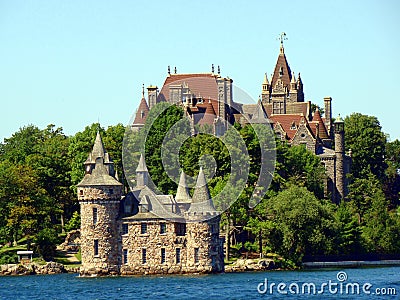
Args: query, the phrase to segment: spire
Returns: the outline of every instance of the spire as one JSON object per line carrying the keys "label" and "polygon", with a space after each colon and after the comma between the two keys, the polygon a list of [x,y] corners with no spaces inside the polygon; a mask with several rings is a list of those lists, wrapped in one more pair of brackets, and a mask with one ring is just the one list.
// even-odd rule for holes
{"label": "spire", "polygon": [[146,97],[144,96],[145,94],[144,82],[142,85],[142,99]]}
{"label": "spire", "polygon": [[143,154],[141,154],[138,165],[136,169],[136,172],[148,172],[148,170],[144,159]]}
{"label": "spire", "polygon": [[94,165],[97,158],[102,158],[105,164],[106,163],[112,163],[112,161],[109,156],[109,155],[105,149],[99,130],[97,132],[94,144],[92,150],[89,154],[87,160],[85,161],[85,165]]}
{"label": "spire", "polygon": [[292,76],[291,83],[296,83],[296,79],[294,73],[295,72],[292,72]]}
{"label": "spire", "polygon": [[267,73],[265,73],[264,78],[263,84],[268,85],[269,83]]}
{"label": "spire", "polygon": [[287,39],[285,32],[281,33],[279,39],[281,43],[280,51],[271,81],[271,87],[275,87],[276,83],[280,78],[286,88],[290,89],[290,85],[292,77],[292,73],[291,71],[285,55],[283,45],[283,41]]}
{"label": "spire", "polygon": [[186,182],[186,176],[183,170],[181,172],[180,179],[175,199],[178,202],[191,202],[189,191],[189,189]]}
{"label": "spire", "polygon": [[144,159],[143,154],[141,154],[138,165],[136,169],[136,183],[138,187],[140,187],[147,186],[148,182],[148,170]]}
{"label": "spire", "polygon": [[211,198],[209,190],[207,184],[206,178],[202,167],[200,167],[200,170],[198,175],[194,193],[193,196],[193,203],[201,203],[209,201]]}
{"label": "spire", "polygon": [[146,119],[150,109],[149,108],[149,107],[144,96],[144,85],[143,83],[142,92],[142,98],[140,102],[139,106],[136,112],[135,118],[133,122],[133,124],[137,125],[138,124],[145,124]]}

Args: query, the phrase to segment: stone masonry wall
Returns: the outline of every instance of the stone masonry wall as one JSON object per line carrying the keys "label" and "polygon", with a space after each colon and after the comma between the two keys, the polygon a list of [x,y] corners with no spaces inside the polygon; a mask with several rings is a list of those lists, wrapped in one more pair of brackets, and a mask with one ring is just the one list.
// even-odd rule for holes
{"label": "stone masonry wall", "polygon": [[[118,240],[117,219],[119,210],[120,194],[115,192],[115,187],[109,187],[114,189],[113,195],[107,195],[108,187],[102,187],[100,188],[93,187],[84,189],[84,194],[79,198],[81,210],[81,248],[82,262],[81,275],[94,274],[117,274],[119,270],[118,245]],[[95,240],[98,240],[98,254],[95,256]],[[94,208],[97,209],[97,222],[94,222]]]}

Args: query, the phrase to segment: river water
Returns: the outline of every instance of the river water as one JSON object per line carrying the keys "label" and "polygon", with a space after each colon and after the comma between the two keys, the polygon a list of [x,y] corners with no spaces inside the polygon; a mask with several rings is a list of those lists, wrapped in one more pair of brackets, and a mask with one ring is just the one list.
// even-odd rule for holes
{"label": "river water", "polygon": [[274,271],[250,273],[237,273],[208,275],[156,276],[140,277],[82,278],[74,274],[44,275],[13,277],[0,277],[0,299],[71,299],[76,300],[85,299],[282,299],[287,298],[296,299],[300,298],[327,299],[400,299],[400,267],[382,267],[378,268],[338,269],[327,269],[296,271]]}

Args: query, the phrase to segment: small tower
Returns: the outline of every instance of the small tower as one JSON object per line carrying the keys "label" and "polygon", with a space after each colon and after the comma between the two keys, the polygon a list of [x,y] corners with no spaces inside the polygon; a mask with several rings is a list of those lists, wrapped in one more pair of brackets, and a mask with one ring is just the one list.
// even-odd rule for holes
{"label": "small tower", "polygon": [[187,221],[187,263],[190,268],[195,267],[203,269],[207,272],[220,272],[224,270],[223,251],[223,239],[219,238],[220,216],[216,210],[212,201],[205,176],[202,168],[200,168],[191,204],[189,210],[184,214]]}
{"label": "small tower", "polygon": [[143,187],[148,185],[148,170],[144,159],[143,154],[141,154],[138,165],[136,169],[136,175],[137,187]]}
{"label": "small tower", "polygon": [[270,100],[271,90],[270,92],[271,87],[269,83],[267,73],[265,73],[264,80],[262,86],[262,103],[264,103],[265,104],[270,102]]}
{"label": "small tower", "polygon": [[344,123],[343,119],[339,115],[334,124],[334,132],[336,163],[336,170],[335,174],[336,188],[337,193],[335,199],[338,204],[345,196],[345,178],[344,165],[345,156],[344,133]]}
{"label": "small tower", "polygon": [[82,266],[80,271],[81,275],[106,274],[117,274],[119,271],[118,248],[118,231],[116,219],[118,215],[123,186],[115,177],[115,169],[112,161],[104,147],[100,134],[98,131],[93,148],[85,163],[85,176],[77,186],[78,199],[81,210],[81,244]]}
{"label": "small tower", "polygon": [[177,192],[175,198],[175,200],[181,212],[184,212],[188,210],[192,201],[192,200],[189,193],[189,189],[186,182],[186,176],[183,170],[181,171],[180,180],[178,185]]}

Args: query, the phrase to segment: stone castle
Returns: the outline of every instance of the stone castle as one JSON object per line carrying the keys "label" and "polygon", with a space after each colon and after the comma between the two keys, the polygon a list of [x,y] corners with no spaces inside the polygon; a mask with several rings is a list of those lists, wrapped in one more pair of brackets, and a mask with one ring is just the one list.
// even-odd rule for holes
{"label": "stone castle", "polygon": [[[190,197],[184,173],[181,174],[176,196],[156,194],[148,185],[149,175],[143,155],[140,159],[136,171],[136,186],[128,194],[123,194],[123,187],[117,178],[113,163],[103,144],[100,134],[98,133],[92,150],[85,164],[85,176],[77,187],[79,201],[81,209],[81,231],[82,275],[107,274],[118,275],[199,273],[222,272],[224,268],[223,239],[219,237],[220,217],[213,204],[203,170],[199,171],[193,197]],[[237,122],[243,125],[250,123],[264,124],[273,128],[278,138],[292,145],[301,145],[320,157],[326,171],[325,187],[326,197],[337,203],[347,195],[346,175],[349,171],[351,159],[344,151],[344,123],[340,116],[333,123],[332,114],[332,99],[328,97],[324,98],[324,117],[317,107],[313,112],[311,102],[304,100],[303,84],[300,74],[296,77],[289,67],[281,39],[280,51],[273,75],[269,79],[266,74],[263,80],[260,99],[257,104],[244,104],[233,100],[233,80],[220,76],[220,67],[216,74],[212,65],[212,73],[186,74],[177,74],[176,67],[172,75],[169,66],[167,77],[160,91],[157,86],[148,86],[148,101],[146,101],[143,87],[142,98],[131,126],[134,131],[139,131],[144,125],[150,109],[160,102],[165,101],[182,106],[191,121],[193,134],[196,134],[196,126],[208,125],[216,136],[222,136],[227,128],[227,124]]]}
{"label": "stone castle", "polygon": [[82,260],[81,275],[119,275],[201,273],[221,272],[224,270],[223,255],[223,240],[219,236],[220,217],[213,204],[203,170],[199,171],[193,197],[190,197],[184,173],[182,172],[176,195],[158,195],[148,187],[148,171],[142,155],[136,170],[136,187],[123,196],[123,186],[117,179],[113,163],[104,147],[100,134],[97,134],[93,149],[85,163],[85,176],[77,186],[78,198],[81,209],[81,250]]}
{"label": "stone castle", "polygon": [[325,187],[325,196],[337,203],[347,195],[347,183],[346,174],[350,172],[351,156],[345,154],[344,139],[344,122],[339,116],[333,124],[332,111],[332,97],[324,97],[324,116],[322,117],[318,107],[313,111],[311,101],[305,101],[302,80],[299,72],[297,79],[290,67],[285,54],[282,36],[281,38],[280,50],[273,74],[269,79],[266,73],[262,83],[261,94],[257,104],[243,104],[233,99],[233,80],[228,77],[221,77],[219,65],[216,74],[213,65],[210,73],[178,74],[176,68],[172,74],[169,66],[167,76],[160,91],[157,86],[148,86],[148,101],[146,101],[143,88],[142,97],[132,125],[134,131],[140,130],[144,125],[150,109],[160,102],[165,101],[182,106],[186,114],[191,120],[193,135],[197,126],[207,125],[213,129],[213,133],[217,136],[223,135],[229,123],[237,122],[243,125],[250,123],[266,124],[274,129],[278,139],[285,141],[292,145],[302,145],[315,154],[319,156],[326,170]]}

